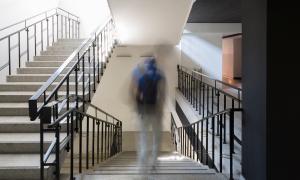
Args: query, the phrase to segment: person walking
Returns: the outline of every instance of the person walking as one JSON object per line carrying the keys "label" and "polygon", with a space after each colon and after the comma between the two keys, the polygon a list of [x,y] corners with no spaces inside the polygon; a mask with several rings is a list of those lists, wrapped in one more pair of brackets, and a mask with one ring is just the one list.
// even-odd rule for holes
{"label": "person walking", "polygon": [[[146,171],[145,167],[151,167],[151,169],[155,169],[155,166],[160,146],[161,140],[162,119],[164,103],[165,99],[165,85],[166,81],[163,73],[157,66],[156,59],[153,57],[145,60],[142,64],[138,64],[138,66],[133,70],[132,81],[132,94],[135,99],[135,104],[139,119],[139,125],[140,129],[139,136],[139,145],[137,150],[138,152],[138,164],[142,171]],[[148,143],[149,129],[152,128],[152,157],[148,150]]]}

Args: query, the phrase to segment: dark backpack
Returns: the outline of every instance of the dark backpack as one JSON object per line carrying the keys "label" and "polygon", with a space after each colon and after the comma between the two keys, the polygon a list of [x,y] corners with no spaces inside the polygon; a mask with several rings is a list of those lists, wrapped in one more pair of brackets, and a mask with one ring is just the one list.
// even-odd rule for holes
{"label": "dark backpack", "polygon": [[138,86],[138,98],[137,96],[138,103],[143,104],[155,105],[157,99],[158,83],[161,78],[159,74],[158,74],[156,70],[153,70],[153,73],[146,73],[140,78]]}

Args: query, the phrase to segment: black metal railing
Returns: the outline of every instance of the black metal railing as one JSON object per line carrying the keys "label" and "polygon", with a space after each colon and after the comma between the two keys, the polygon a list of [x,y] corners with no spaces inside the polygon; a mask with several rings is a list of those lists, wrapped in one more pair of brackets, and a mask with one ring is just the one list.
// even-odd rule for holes
{"label": "black metal railing", "polygon": [[[83,123],[85,123],[86,129],[86,168],[89,169],[89,153],[91,153],[93,166],[96,156],[97,162],[102,161],[121,151],[122,123],[116,118],[91,104],[91,98],[96,89],[96,84],[100,84],[100,79],[103,74],[114,46],[114,25],[111,17],[105,23],[92,33],[90,38],[86,39],[63,63],[37,91],[29,100],[29,114],[31,121],[35,121],[39,116],[40,122],[40,137],[41,179],[45,178],[44,170],[46,166],[55,167],[55,179],[60,179],[60,161],[65,158],[60,157],[64,149],[70,152],[70,179],[73,179],[74,173],[73,159],[74,151],[75,134],[79,134],[79,173],[82,173],[83,135]],[[55,139],[44,154],[45,147],[44,132],[51,132],[55,133]],[[89,147],[90,135],[92,139],[92,147]],[[93,115],[89,112],[93,107],[95,114]],[[67,136],[61,141],[64,132]],[[103,114],[102,118],[99,114]],[[101,140],[99,139],[101,132]],[[88,151],[92,148],[92,152]],[[53,159],[53,153],[55,154]]]}
{"label": "black metal railing", "polygon": [[[202,118],[210,116],[230,108],[233,109],[238,108],[242,108],[242,100],[240,96],[242,89],[233,86],[224,82],[209,77],[201,73],[195,71],[191,71],[184,67],[177,65],[178,75],[178,89],[183,95],[191,104]],[[236,93],[230,93],[222,88],[225,86],[230,88]],[[220,120],[218,117],[217,122],[217,134],[220,135],[219,123],[220,125]],[[235,136],[235,139],[241,144],[241,137]],[[226,127],[226,117],[225,115],[224,126]],[[224,130],[224,134],[226,134],[226,128]],[[224,143],[226,143],[226,139],[224,139]]]}
{"label": "black metal railing", "polygon": [[[239,108],[231,108],[219,112],[204,118],[191,124],[180,127],[177,126],[171,113],[171,132],[173,144],[175,145],[177,151],[184,155],[189,157],[210,167],[215,169],[219,172],[224,174],[228,176],[230,180],[234,179],[234,160],[233,155],[241,157],[241,146],[239,149],[240,153],[235,154],[235,142],[237,142],[234,135],[234,131],[235,113],[243,110]],[[225,133],[223,134],[226,128],[225,124],[227,115],[229,118],[229,134]],[[224,143],[225,139],[229,139],[229,146]],[[220,130],[219,134],[216,133],[216,129]],[[223,167],[229,167],[228,169],[223,169]],[[209,123],[211,123],[211,128],[209,128]],[[215,122],[219,119],[219,123]]]}
{"label": "black metal railing", "polygon": [[[114,27],[112,19],[109,19],[104,25],[99,28],[74,51],[63,63],[50,77],[37,91],[29,100],[29,115],[31,120],[34,121],[39,115],[43,107],[49,103],[57,100],[61,96],[69,96],[73,91],[76,96],[81,96],[84,101],[91,101],[92,93],[96,91],[96,84],[100,84],[100,77],[103,73],[114,45],[113,34]],[[69,107],[69,102],[66,100],[60,104],[66,104],[67,111]],[[85,112],[86,108],[84,103],[82,103],[82,111]],[[76,108],[79,108],[79,102],[77,97],[77,101],[75,102]],[[59,77],[62,78],[57,82],[56,82]]]}
{"label": "black metal railing", "polygon": [[6,27],[0,29],[0,46],[3,52],[2,56],[3,60],[8,60],[0,65],[0,72],[8,67],[8,72],[5,72],[9,75],[11,75],[15,69],[20,68],[24,66],[24,61],[30,61],[32,56],[37,56],[39,51],[44,51],[47,47],[52,45],[60,39],[78,39],[80,32],[79,23],[80,25],[79,17],[71,13],[60,8],[56,8],[43,12],[31,17]]}
{"label": "black metal railing", "polygon": [[[74,107],[66,111],[58,117],[57,114],[57,104],[67,99],[69,101],[79,101],[78,100],[84,101],[79,96],[72,95],[47,105],[43,109],[43,111],[40,115],[40,122],[41,141],[40,146],[41,164],[40,179],[54,178],[58,180],[61,174],[60,171],[63,157],[59,157],[64,155],[63,151],[69,152],[69,160],[70,166],[69,173],[70,180],[74,180],[74,173],[75,169],[74,162],[76,151],[78,152],[78,173],[82,173],[84,165],[83,160],[85,160],[85,169],[89,169],[90,165],[93,166],[109,158],[122,151],[122,122],[116,118],[90,103],[86,103],[92,109],[91,112],[96,112],[93,116],[91,113],[86,113],[81,110]],[[46,151],[45,150],[45,144],[44,133],[55,133],[55,137]],[[54,167],[54,177],[51,177],[51,174],[45,177],[44,171],[46,166]],[[76,138],[79,142],[76,144]],[[67,134],[64,137],[63,134]]]}

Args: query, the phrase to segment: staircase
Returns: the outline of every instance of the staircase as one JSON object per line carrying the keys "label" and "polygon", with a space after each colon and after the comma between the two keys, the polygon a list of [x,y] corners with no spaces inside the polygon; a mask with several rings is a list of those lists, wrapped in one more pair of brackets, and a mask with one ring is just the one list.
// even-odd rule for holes
{"label": "staircase", "polygon": [[[84,40],[78,39],[60,39],[45,51],[41,52],[41,56],[35,56],[33,61],[26,62],[26,67],[17,69],[17,74],[7,76],[7,82],[0,84],[0,166],[0,179],[18,179],[27,180],[39,179],[40,169],[40,153],[39,155],[40,145],[39,120],[34,121],[30,121],[28,114],[28,100],[52,74]],[[49,143],[45,145],[45,150],[47,149],[54,137],[54,133],[48,134],[46,133],[44,139]],[[74,75],[70,80],[70,91],[74,90]],[[62,133],[60,140],[67,134]],[[45,174],[50,172],[46,167]],[[65,94],[64,90],[58,93]],[[60,77],[56,80],[59,81]]]}
{"label": "staircase", "polygon": [[125,151],[94,168],[93,171],[88,172],[82,175],[79,179],[84,180],[92,180],[96,179],[111,180],[129,180],[138,179],[169,180],[193,180],[197,179],[206,180],[222,180],[226,179],[225,177],[211,169],[205,166],[175,152],[160,152],[158,159],[158,163],[152,171],[151,167],[145,166],[142,174],[137,165],[137,152]]}

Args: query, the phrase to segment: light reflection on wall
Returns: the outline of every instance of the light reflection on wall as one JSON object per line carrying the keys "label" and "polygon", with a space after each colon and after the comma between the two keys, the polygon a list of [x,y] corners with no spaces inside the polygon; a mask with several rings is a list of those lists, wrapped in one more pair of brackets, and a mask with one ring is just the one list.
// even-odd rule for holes
{"label": "light reflection on wall", "polygon": [[[200,34],[190,33],[184,33],[181,40],[182,60],[182,65],[187,66],[191,68],[199,66],[202,68],[202,72],[215,78],[222,78],[222,41],[221,34],[217,33],[211,34],[213,33],[204,33]],[[187,32],[189,31],[184,31]]]}

